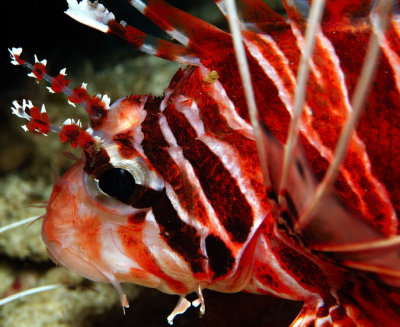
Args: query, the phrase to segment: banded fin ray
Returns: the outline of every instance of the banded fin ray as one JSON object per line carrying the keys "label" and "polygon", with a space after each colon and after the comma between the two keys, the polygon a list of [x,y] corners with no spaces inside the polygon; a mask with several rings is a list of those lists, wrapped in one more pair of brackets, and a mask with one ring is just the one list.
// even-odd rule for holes
{"label": "banded fin ray", "polygon": [[87,0],[83,0],[79,2],[76,0],[67,0],[69,7],[65,12],[68,16],[81,23],[96,29],[107,34],[113,34],[124,40],[133,47],[145,53],[159,57],[168,60],[190,65],[198,65],[198,58],[191,49],[156,37],[143,32],[136,28],[129,25],[125,21],[117,22],[113,13],[107,10],[103,5],[96,2],[91,2]]}

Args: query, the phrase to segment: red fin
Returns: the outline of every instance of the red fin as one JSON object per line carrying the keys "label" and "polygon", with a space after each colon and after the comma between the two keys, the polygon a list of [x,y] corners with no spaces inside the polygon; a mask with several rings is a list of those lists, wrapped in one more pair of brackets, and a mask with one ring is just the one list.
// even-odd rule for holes
{"label": "red fin", "polygon": [[[400,313],[399,309],[400,301],[400,294],[398,289],[388,287],[372,280],[365,280],[355,283],[350,282],[345,284],[336,292],[336,296],[340,305],[337,309],[340,317],[344,314],[352,318],[356,326],[386,327],[397,326],[400,319]],[[330,313],[333,319],[337,316]],[[340,323],[336,325],[343,326]],[[343,313],[342,307],[345,311]]]}
{"label": "red fin", "polygon": [[153,36],[145,33],[129,25],[119,23],[113,20],[108,23],[111,33],[126,41],[135,48],[141,51],[167,60],[179,62],[183,64],[189,64],[193,65],[198,63],[198,59],[191,50],[185,47]]}
{"label": "red fin", "polygon": [[329,252],[331,259],[344,266],[377,274],[385,283],[400,285],[400,259],[398,255],[400,248],[400,238],[386,236],[360,217],[357,216],[341,203],[333,192],[323,198],[307,224],[297,231],[295,226],[301,216],[308,208],[309,200],[316,191],[316,180],[300,148],[296,150],[294,160],[289,172],[287,188],[278,193],[282,171],[283,146],[278,139],[264,127],[264,135],[263,142],[266,152],[266,160],[269,180],[267,181],[268,195],[271,205],[279,207],[279,219],[284,220],[293,233],[300,235],[309,248],[323,252]]}
{"label": "red fin", "polygon": [[[169,60],[179,62],[183,64],[198,65],[198,59],[191,49],[155,37],[130,26],[125,22],[117,22],[113,13],[109,11],[101,4],[96,1],[91,3],[89,0],[83,0],[78,3],[77,0],[67,0],[69,7],[65,13],[75,20],[98,30],[104,33],[111,33],[125,40],[135,48],[143,52]],[[139,10],[147,7],[140,1],[130,1],[133,5],[137,4]]]}
{"label": "red fin", "polygon": [[349,315],[348,315],[343,307],[337,305],[335,306],[331,306],[327,304],[322,300],[316,301],[306,302],[303,307],[301,311],[294,321],[292,322],[291,327],[301,327],[318,326],[331,327],[335,326],[348,327],[354,327],[358,326]]}
{"label": "red fin", "polygon": [[336,0],[332,1],[327,1],[326,5],[324,18],[324,22],[337,24],[344,23],[348,23],[350,19],[355,18],[368,17],[370,14],[373,1],[357,0]]}
{"label": "red fin", "polygon": [[[282,22],[285,20],[281,16],[274,11],[263,2],[260,0],[239,0],[241,1],[236,1],[238,14],[244,23],[254,23],[256,24],[261,23],[261,24],[270,23],[268,24]],[[214,0],[215,2],[226,17],[225,5],[223,0]]]}
{"label": "red fin", "polygon": [[228,38],[230,41],[230,36],[225,32],[210,24],[181,10],[174,7],[162,0],[151,0],[146,2],[139,0],[129,0],[130,4],[136,8],[173,38],[185,46],[199,53],[203,52],[205,47],[208,49],[213,49],[215,43],[218,43]]}
{"label": "red fin", "polygon": [[364,280],[355,282],[349,281],[344,283],[340,289],[331,291],[332,294],[327,294],[324,299],[311,299],[305,302],[302,310],[291,325],[292,327],[321,326],[328,327],[332,326],[349,327],[361,326],[366,327],[390,327],[398,326],[400,315],[399,307],[400,303],[400,294],[398,289],[388,287],[372,280]]}

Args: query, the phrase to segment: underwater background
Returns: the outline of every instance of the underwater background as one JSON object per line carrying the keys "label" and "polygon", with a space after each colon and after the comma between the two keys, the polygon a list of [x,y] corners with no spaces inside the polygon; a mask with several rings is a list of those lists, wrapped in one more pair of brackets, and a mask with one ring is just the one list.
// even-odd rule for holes
{"label": "underwater background", "polygon": [[[13,100],[31,99],[35,105],[45,104],[51,122],[59,124],[69,117],[82,118],[86,127],[83,110],[68,105],[64,96],[49,94],[43,82],[38,85],[28,76],[25,68],[11,66],[7,47],[24,47],[23,58],[32,62],[34,53],[41,60],[45,58],[48,62],[47,67],[50,74],[57,75],[60,69],[67,67],[67,78],[72,79],[71,88],[87,81],[89,94],[107,93],[113,101],[130,94],[152,94],[161,95],[179,65],[134,51],[122,41],[79,24],[63,14],[67,7],[65,0],[22,0],[18,1],[1,1],[0,8],[4,18],[1,22],[2,39],[0,46],[0,227],[25,218],[44,214],[43,204],[49,198],[53,183],[52,170],[62,175],[74,162],[61,153],[71,148],[61,145],[57,136],[51,134],[47,137],[25,133],[20,126],[26,122],[11,114],[10,108]],[[60,283],[66,286],[56,290],[30,296],[0,307],[0,327],[20,326],[121,326],[168,326],[166,319],[178,300],[178,296],[167,295],[154,290],[132,285],[123,285],[131,306],[123,315],[117,294],[110,285],[91,282],[54,264],[49,258],[41,240],[39,220],[27,226],[23,226],[0,235],[0,298],[28,288],[49,284]],[[223,294],[205,290],[206,315],[199,319],[197,309],[191,308],[184,315],[175,317],[174,326],[288,326],[300,310],[301,304],[271,297],[248,294]],[[115,15],[118,20],[123,20],[147,32],[161,36],[161,32],[123,0],[102,1]],[[212,1],[182,1],[168,1],[202,18],[224,28],[225,23]]]}

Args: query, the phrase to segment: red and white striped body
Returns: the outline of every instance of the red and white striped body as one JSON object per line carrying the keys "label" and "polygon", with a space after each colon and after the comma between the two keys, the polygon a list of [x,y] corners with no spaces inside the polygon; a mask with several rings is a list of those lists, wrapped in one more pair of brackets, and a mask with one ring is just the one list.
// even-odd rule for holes
{"label": "red and white striped body", "polygon": [[[383,268],[372,276],[347,267],[347,261],[376,265],[392,271],[399,271],[399,260],[391,260],[395,254],[386,248],[370,256],[368,251],[344,256],[317,251],[323,246],[377,241],[397,234],[400,203],[400,172],[396,165],[400,157],[400,110],[398,65],[399,16],[394,13],[385,36],[369,19],[369,1],[354,1],[350,12],[345,10],[346,1],[328,1],[325,15],[316,36],[315,50],[311,61],[306,100],[300,124],[300,139],[286,189],[277,190],[282,168],[282,150],[293,114],[297,71],[304,42],[304,21],[294,5],[286,3],[289,20],[284,20],[258,1],[242,1],[242,20],[254,24],[243,32],[258,111],[265,133],[268,166],[271,185],[265,186],[253,129],[248,114],[230,35],[196,19],[180,27],[178,23],[189,16],[158,0],[152,0],[145,4],[140,1],[130,1],[184,45],[159,46],[157,55],[196,65],[177,71],[163,97],[130,96],[117,101],[108,109],[104,106],[88,112],[93,124],[90,134],[90,151],[70,133],[67,138],[82,147],[85,155],[56,183],[43,223],[42,235],[49,252],[55,261],[93,280],[110,282],[119,290],[119,282],[130,282],[156,288],[164,292],[184,295],[207,288],[225,292],[246,291],[304,301],[306,305],[293,326],[304,326],[313,321],[319,326],[393,326],[398,316],[399,290],[384,283],[396,284],[396,274],[382,274]],[[351,111],[350,101],[365,55],[371,31],[378,34],[382,54],[367,101],[367,109],[351,142],[333,191],[317,210],[311,223],[298,233],[293,226],[299,221],[332,159],[341,128]],[[153,51],[146,35],[139,41],[130,39],[130,27],[116,22],[113,15],[83,1],[81,6],[70,0],[70,16],[102,31],[117,34],[143,50]],[[121,200],[108,195],[99,185],[107,170],[120,168],[134,176],[134,192]],[[362,287],[376,293],[371,301],[362,301]],[[372,313],[362,312],[379,304],[385,307]],[[223,1],[215,1],[225,11]]]}

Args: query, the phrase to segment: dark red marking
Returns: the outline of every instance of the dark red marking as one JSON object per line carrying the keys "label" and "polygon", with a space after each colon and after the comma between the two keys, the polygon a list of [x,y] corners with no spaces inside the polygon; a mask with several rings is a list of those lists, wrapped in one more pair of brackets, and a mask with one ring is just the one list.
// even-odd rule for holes
{"label": "dark red marking", "polygon": [[176,111],[171,103],[163,112],[167,119],[170,127],[178,143],[182,148],[185,158],[189,160],[201,184],[203,190],[208,199],[211,203],[220,221],[232,238],[234,242],[242,243],[246,241],[251,229],[253,220],[253,212],[245,197],[241,192],[237,183],[230,173],[224,166],[218,157],[203,143],[197,139],[196,133],[184,116],[184,115]]}
{"label": "dark red marking", "polygon": [[208,215],[204,206],[200,200],[199,190],[194,188],[188,176],[184,174],[173,160],[167,150],[169,145],[165,140],[158,123],[159,117],[158,112],[161,99],[156,99],[150,98],[146,103],[145,109],[148,113],[142,125],[142,131],[144,135],[144,139],[142,143],[143,150],[153,166],[164,179],[170,184],[177,195],[182,206],[190,215],[204,224],[207,225]]}
{"label": "dark red marking", "polygon": [[167,195],[165,190],[157,193],[157,196],[153,196],[151,206],[156,220],[159,225],[161,235],[170,247],[184,258],[189,264],[194,274],[204,273],[204,264],[203,262],[204,258],[201,252],[200,245],[200,236],[195,228],[186,224],[180,219],[178,214],[172,205]]}
{"label": "dark red marking", "polygon": [[275,25],[275,24],[284,22],[283,17],[278,14],[260,0],[247,0],[238,2],[237,6],[239,15],[242,21],[254,23],[262,26],[266,23]]}
{"label": "dark red marking", "polygon": [[[132,206],[138,208],[144,208],[151,207],[156,220],[159,225],[162,236],[170,247],[182,256],[190,265],[193,273],[198,274],[204,273],[203,257],[200,247],[200,237],[195,229],[182,221],[167,196],[165,190],[159,192],[150,189]],[[170,157],[166,149],[168,145],[163,136],[158,124],[159,114],[159,108],[162,98],[157,98],[149,97],[145,105],[145,109],[147,113],[145,120],[142,124],[142,131],[144,134],[144,139],[142,145],[146,155],[152,164],[177,191],[179,197],[182,193],[182,181],[179,168]],[[184,195],[189,198],[193,196],[193,193]]]}
{"label": "dark red marking", "polygon": [[338,322],[344,320],[346,316],[346,312],[344,308],[340,306],[340,307],[333,308],[330,312],[330,316],[332,320],[332,322]]}
{"label": "dark red marking", "polygon": [[42,63],[38,62],[33,65],[33,67],[32,72],[35,76],[38,82],[42,80],[44,75],[46,74],[46,69],[44,65]]}
{"label": "dark red marking", "polygon": [[[393,71],[386,57],[382,55],[369,91],[369,95],[365,102],[366,106],[358,124],[357,133],[366,146],[366,151],[371,164],[373,175],[384,185],[390,196],[391,202],[397,212],[400,212],[400,189],[397,182],[400,178],[400,171],[397,166],[400,159],[400,112],[400,97],[396,88]],[[339,175],[339,182],[334,185],[339,188],[342,200],[352,210],[360,212],[360,208],[364,205],[370,212],[364,215],[365,219],[370,221],[383,233],[390,234],[391,221],[392,215],[387,206],[377,195],[374,185],[367,181],[365,174],[360,172],[360,167],[362,156],[350,151],[344,163],[346,168],[356,182],[362,195],[362,203],[356,199],[347,185],[343,186],[343,177]],[[346,78],[345,80],[348,91],[352,96],[360,71],[366,53],[366,48],[370,35],[369,31],[359,30],[355,28],[350,32],[334,31],[327,26],[326,31],[327,35],[331,41],[340,60],[340,65]],[[382,214],[384,216],[379,221],[374,218]],[[351,51],[357,47],[358,51]]]}
{"label": "dark red marking", "polygon": [[230,250],[223,241],[223,240],[216,235],[212,234],[206,237],[205,242],[209,266],[213,274],[213,279],[218,279],[227,275],[232,269],[235,261]]}
{"label": "dark red marking", "polygon": [[19,65],[24,65],[25,61],[26,60],[21,59],[20,56],[21,55],[14,54],[14,57],[16,61],[17,61]]}
{"label": "dark red marking", "polygon": [[107,110],[105,104],[101,99],[96,96],[92,96],[88,102],[85,108],[88,114],[91,121],[92,127],[95,129],[100,127],[107,118]]}
{"label": "dark red marking", "polygon": [[70,141],[73,148],[75,148],[78,146],[84,151],[85,157],[85,165],[84,169],[87,173],[92,175],[97,179],[109,166],[110,159],[107,153],[92,137],[92,136],[80,128],[79,126],[73,124],[71,125],[64,125],[60,133],[59,133],[61,142],[65,142]]}
{"label": "dark red marking", "polygon": [[84,169],[86,173],[90,174],[95,178],[99,178],[104,172],[106,170],[111,166],[110,163],[110,158],[106,151],[102,148],[100,148],[100,150],[91,155],[89,152],[85,152],[85,165]]}
{"label": "dark red marking", "polygon": [[121,156],[124,158],[128,159],[133,157],[137,152],[134,146],[133,145],[133,137],[131,132],[126,132],[128,133],[124,133],[118,134],[113,137],[113,141],[118,144],[118,150]]}
{"label": "dark red marking", "polygon": [[156,52],[156,56],[163,58],[167,60],[175,61],[177,57],[182,57],[192,55],[192,51],[191,50],[177,44],[160,39],[147,34],[133,27],[128,25],[124,26],[112,19],[108,24],[111,33],[125,40],[136,49],[140,49],[144,43],[153,47]]}
{"label": "dark red marking", "polygon": [[146,216],[146,212],[138,212],[140,213],[132,214],[132,215],[128,217],[128,220],[129,224],[135,225],[135,226],[143,224],[143,223],[145,220]]}
{"label": "dark red marking", "polygon": [[81,86],[78,87],[73,90],[73,91],[72,95],[68,97],[68,100],[73,103],[80,103],[86,101],[88,101],[90,97],[88,94],[86,89],[85,89]]}
{"label": "dark red marking", "polygon": [[75,148],[78,146],[93,156],[95,150],[94,147],[96,143],[92,136],[83,130],[78,126],[74,124],[69,125],[63,125],[62,129],[60,133],[60,138],[61,142],[65,142],[70,141],[73,148]]}
{"label": "dark red marking", "polygon": [[30,109],[29,108],[29,113],[32,119],[32,120],[27,123],[26,126],[29,131],[39,132],[40,133],[44,134],[48,134],[50,130],[50,122],[48,116],[46,112],[42,113],[41,113],[39,108],[35,106]]}
{"label": "dark red marking", "polygon": [[65,87],[67,87],[71,80],[67,79],[65,79],[65,75],[61,74],[57,75],[59,76],[53,77],[51,88],[55,93],[59,93],[62,92]]}
{"label": "dark red marking", "polygon": [[373,6],[372,1],[358,0],[337,0],[333,1],[328,1],[325,10],[325,14],[322,21],[326,24],[333,24],[336,28],[340,24],[350,24],[358,18],[365,18],[369,17],[371,10]]}
{"label": "dark red marking", "polygon": [[267,187],[267,197],[272,200],[277,204],[278,204],[278,197],[276,193],[272,188],[273,187],[269,187],[268,189]]}
{"label": "dark red marking", "polygon": [[304,288],[320,294],[328,291],[329,287],[325,276],[321,269],[309,259],[298,252],[288,247],[276,238],[270,244],[273,251],[279,259],[281,267],[296,279]]}
{"label": "dark red marking", "polygon": [[128,25],[124,26],[119,23],[115,20],[110,20],[107,25],[110,29],[110,32],[115,35],[126,41],[130,44],[136,48],[140,48],[142,46],[147,34],[133,27]]}
{"label": "dark red marking", "polygon": [[298,212],[292,199],[288,191],[284,191],[284,197],[285,197],[288,208],[294,219],[297,221],[299,217],[298,214]]}

